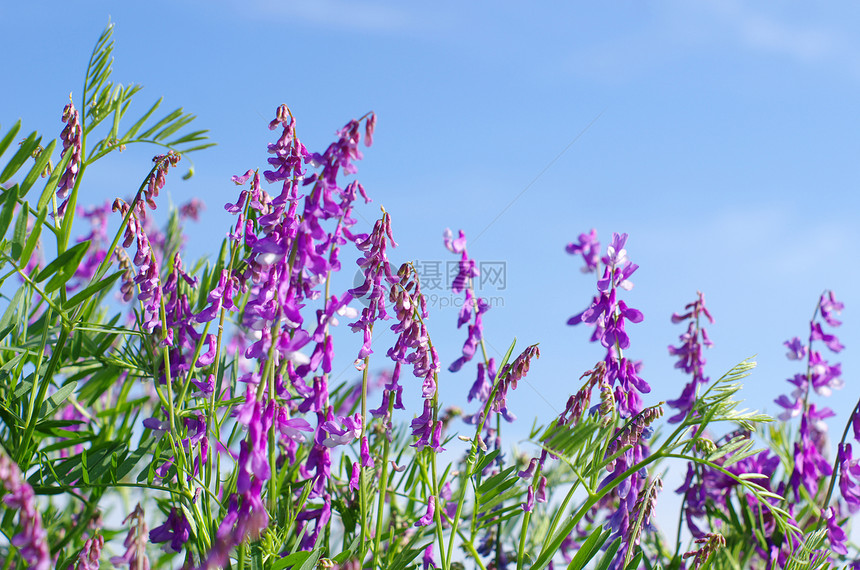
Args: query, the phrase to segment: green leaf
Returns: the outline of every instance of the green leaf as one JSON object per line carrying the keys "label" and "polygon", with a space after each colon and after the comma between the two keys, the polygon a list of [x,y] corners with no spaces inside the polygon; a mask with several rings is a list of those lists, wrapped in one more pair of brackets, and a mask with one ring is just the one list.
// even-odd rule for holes
{"label": "green leaf", "polygon": [[172,121],[182,116],[182,110],[183,109],[179,108],[170,113],[154,125],[141,134],[136,138],[142,139],[146,139]]}
{"label": "green leaf", "polygon": [[54,149],[57,143],[56,139],[53,139],[46,148],[41,151],[32,168],[21,184],[20,187],[19,197],[24,197],[42,174],[50,161]]}
{"label": "green leaf", "polygon": [[94,296],[101,291],[110,287],[119,279],[123,272],[119,271],[95,283],[90,285],[75,295],[65,303],[63,305],[63,309],[66,310],[73,308],[82,302]]}
{"label": "green leaf", "polygon": [[39,418],[50,417],[51,413],[67,399],[69,395],[73,393],[78,383],[73,381],[62,386],[43,403],[39,414]]}
{"label": "green leaf", "polygon": [[476,492],[479,494],[483,495],[497,489],[517,468],[516,466],[511,466],[503,471],[490,477],[479,486]]}
{"label": "green leaf", "polygon": [[598,529],[595,529],[586,541],[582,544],[569,565],[567,570],[580,570],[594,557],[612,532],[608,530],[602,532]]}
{"label": "green leaf", "polygon": [[643,551],[640,549],[638,552],[630,561],[625,567],[625,570],[636,570],[638,569],[643,557]]}
{"label": "green leaf", "polygon": [[20,256],[19,263],[20,267],[26,267],[35,248],[39,240],[42,229],[46,219],[48,211],[47,206],[45,206],[39,211],[38,216],[35,222],[32,230],[28,237]]}
{"label": "green leaf", "polygon": [[158,108],[162,102],[164,98],[159,98],[147,112],[126,132],[120,140],[123,142],[128,142],[134,137],[143,125]]}
{"label": "green leaf", "polygon": [[576,526],[574,518],[569,516],[563,527],[551,538],[547,536],[540,554],[532,567],[533,570],[540,570],[548,565],[552,558],[558,551],[562,543],[573,530]]}
{"label": "green leaf", "polygon": [[66,153],[61,156],[60,162],[55,167],[44,188],[37,203],[36,209],[40,210],[52,202],[61,175],[65,170],[71,160],[72,153]]}
{"label": "green leaf", "polygon": [[3,192],[3,207],[0,211],[0,238],[3,238],[13,218],[18,199],[19,191],[19,187],[17,184]]}
{"label": "green leaf", "polygon": [[0,142],[0,158],[3,155],[20,130],[21,126],[21,120],[19,119],[13,126]]}
{"label": "green leaf", "polygon": [[181,128],[193,121],[196,116],[189,114],[187,114],[182,116],[177,120],[163,129],[152,138],[157,141],[160,141],[175,133]]}
{"label": "green leaf", "polygon": [[203,136],[210,131],[207,130],[199,130],[187,134],[179,138],[174,140],[167,143],[167,146],[171,147],[175,147],[179,145],[200,140],[203,140],[207,137]]}
{"label": "green leaf", "polygon": [[12,258],[16,261],[20,259],[22,253],[27,240],[27,225],[29,218],[29,204],[25,202],[17,218],[14,230],[11,251]]}
{"label": "green leaf", "polygon": [[21,145],[0,175],[0,185],[11,178],[26,161],[31,157],[33,152],[39,144],[41,137],[34,131]]}
{"label": "green leaf", "polygon": [[620,547],[621,541],[621,537],[617,537],[609,546],[598,564],[595,568],[595,570],[607,570],[612,561]]}
{"label": "green leaf", "polygon": [[88,248],[91,242],[84,241],[72,247],[57,257],[42,270],[35,279],[37,283],[43,281],[49,277],[53,276],[45,288],[45,292],[49,293],[57,289],[64,284],[73,276]]}
{"label": "green leaf", "polygon": [[4,329],[11,324],[20,307],[25,290],[25,288],[21,287],[16,292],[0,319],[0,329]]}
{"label": "green leaf", "polygon": [[81,460],[81,466],[82,476],[84,484],[89,485],[90,483],[89,472],[87,463],[87,450],[83,449],[80,456]]}

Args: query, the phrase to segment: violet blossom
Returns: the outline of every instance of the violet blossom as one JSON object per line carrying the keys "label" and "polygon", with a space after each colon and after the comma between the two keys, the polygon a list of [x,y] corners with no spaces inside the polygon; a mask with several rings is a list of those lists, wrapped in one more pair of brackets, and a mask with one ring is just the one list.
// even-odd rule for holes
{"label": "violet blossom", "polygon": [[41,516],[36,506],[34,490],[25,479],[18,466],[5,452],[0,451],[0,484],[6,492],[2,499],[3,504],[13,513],[17,513],[19,524],[21,528],[20,532],[11,537],[11,544],[17,548],[22,558],[33,568],[39,570],[48,570],[54,566],[47,540],[47,534],[42,524]]}
{"label": "violet blossom", "polygon": [[70,158],[65,169],[60,178],[56,192],[57,198],[62,202],[57,211],[58,215],[62,217],[67,206],[69,193],[75,186],[82,162],[82,130],[79,113],[74,105],[70,94],[68,103],[63,110],[62,121],[66,124],[60,135],[63,145],[63,155],[70,152]]}
{"label": "violet blossom", "polygon": [[713,343],[710,340],[704,327],[701,322],[701,316],[706,317],[712,325],[715,321],[706,306],[703,293],[697,292],[698,297],[694,302],[687,304],[683,316],[676,313],[671,316],[672,323],[680,323],[689,319],[687,331],[680,335],[681,344],[677,347],[673,346],[668,347],[670,355],[678,357],[678,362],[674,365],[692,377],[685,386],[679,398],[667,401],[669,406],[678,410],[677,414],[669,418],[669,423],[677,423],[683,420],[692,408],[695,401],[698,386],[708,382],[709,378],[705,376],[704,371],[705,359],[703,355],[703,347],[711,347]]}

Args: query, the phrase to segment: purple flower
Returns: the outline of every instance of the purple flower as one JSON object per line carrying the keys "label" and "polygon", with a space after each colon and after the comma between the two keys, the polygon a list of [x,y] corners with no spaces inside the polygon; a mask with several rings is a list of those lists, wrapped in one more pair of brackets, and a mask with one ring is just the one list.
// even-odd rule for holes
{"label": "purple flower", "polygon": [[468,326],[468,334],[462,350],[462,355],[449,366],[449,371],[456,372],[460,370],[464,364],[470,361],[474,356],[478,346],[483,338],[483,328],[481,315],[489,309],[489,304],[481,302],[475,298],[472,288],[472,279],[479,275],[476,263],[468,254],[466,247],[466,238],[463,231],[459,230],[459,238],[453,240],[451,231],[446,229],[443,237],[446,248],[453,253],[461,255],[458,272],[452,283],[451,289],[455,293],[464,293],[464,299],[462,309],[458,316],[458,328],[468,322],[474,314],[474,322]]}
{"label": "purple flower", "polygon": [[392,233],[389,214],[383,211],[383,215],[375,224],[372,232],[366,239],[356,242],[356,246],[363,252],[365,257],[357,261],[358,265],[363,268],[364,278],[364,283],[348,292],[356,298],[367,298],[368,304],[363,310],[360,320],[350,324],[353,332],[364,331],[364,342],[358,355],[358,359],[363,359],[373,352],[370,347],[372,340],[371,330],[373,322],[378,319],[382,320],[390,318],[385,308],[385,293],[389,288],[382,284],[384,280],[391,284],[397,283],[398,279],[392,275],[386,252],[387,244],[386,238],[391,241],[391,246],[396,247]]}
{"label": "purple flower", "polygon": [[807,348],[797,336],[788,341],[783,342],[788,348],[787,358],[790,360],[803,360],[807,354]]}
{"label": "purple flower", "polygon": [[849,512],[856,513],[860,508],[860,466],[858,460],[853,459],[851,444],[840,444],[838,452],[839,475],[839,485],[842,496],[848,506]]}
{"label": "purple flower", "polygon": [[330,421],[326,422],[322,425],[322,429],[330,435],[322,443],[329,448],[350,443],[361,435],[362,431],[362,421],[360,413],[356,413],[351,417],[342,417],[335,421]]}
{"label": "purple flower", "polygon": [[848,551],[846,546],[847,540],[847,536],[841,525],[837,520],[837,511],[831,506],[823,513],[823,517],[826,521],[827,529],[832,551],[841,555],[847,555]]}
{"label": "purple flower", "polygon": [[68,193],[75,187],[82,159],[82,131],[79,114],[73,103],[70,95],[70,102],[64,107],[62,121],[66,124],[60,136],[63,144],[63,155],[71,153],[70,159],[59,181],[56,193],[57,198],[63,202],[58,209],[58,213],[61,217],[66,210]]}
{"label": "purple flower", "polygon": [[600,245],[597,239],[597,232],[593,228],[588,235],[584,233],[578,236],[578,243],[571,243],[566,246],[566,252],[573,255],[581,255],[586,265],[582,268],[582,272],[587,273],[596,271],[598,267],[600,255]]}
{"label": "purple flower", "polygon": [[811,330],[810,340],[822,340],[830,350],[837,353],[841,351],[844,347],[835,335],[824,333],[820,324],[814,322],[810,324]]}
{"label": "purple flower", "polygon": [[433,520],[435,513],[435,498],[433,495],[429,495],[427,499],[427,510],[425,514],[414,523],[414,527],[428,526]]}
{"label": "purple flower", "polygon": [[547,503],[547,494],[546,490],[547,484],[547,479],[545,476],[541,475],[538,482],[538,486],[535,497],[538,503]]}
{"label": "purple flower", "polygon": [[18,548],[23,559],[33,568],[40,570],[47,570],[53,567],[53,563],[47,540],[47,534],[43,528],[40,514],[36,507],[34,490],[23,477],[19,467],[5,452],[0,451],[0,483],[6,492],[2,499],[3,504],[8,508],[10,513],[17,513],[21,532],[11,537],[11,544]]}
{"label": "purple flower", "polygon": [[828,291],[820,297],[819,307],[822,317],[830,326],[836,327],[841,325],[841,321],[837,320],[834,316],[834,314],[840,314],[844,306],[844,304],[836,300],[833,291]]}
{"label": "purple flower", "polygon": [[430,543],[425,549],[422,558],[422,570],[428,570],[435,567],[433,560],[433,554],[434,544]]}
{"label": "purple flower", "polygon": [[69,565],[68,570],[99,570],[99,560],[104,543],[104,538],[100,535],[96,535],[95,537],[87,539],[75,562]]}
{"label": "purple flower", "polygon": [[532,458],[529,463],[527,469],[518,472],[518,476],[522,478],[531,478],[534,476],[538,462],[538,458]]}
{"label": "purple flower", "polygon": [[149,540],[153,543],[166,543],[165,548],[175,552],[180,552],[187,541],[189,540],[191,528],[183,513],[176,508],[172,508],[165,522],[161,525],[152,529],[149,534]]}
{"label": "purple flower", "polygon": [[520,506],[524,512],[532,512],[534,507],[535,499],[535,494],[534,490],[533,485],[529,485],[527,491],[527,497],[525,502]]}
{"label": "purple flower", "polygon": [[123,543],[126,548],[126,552],[121,556],[112,557],[110,561],[116,566],[122,567],[127,566],[132,570],[150,570],[150,564],[146,552],[147,537],[148,535],[147,528],[144,518],[144,511],[138,504],[133,512],[129,514],[123,522],[124,524],[131,523],[128,533]]}

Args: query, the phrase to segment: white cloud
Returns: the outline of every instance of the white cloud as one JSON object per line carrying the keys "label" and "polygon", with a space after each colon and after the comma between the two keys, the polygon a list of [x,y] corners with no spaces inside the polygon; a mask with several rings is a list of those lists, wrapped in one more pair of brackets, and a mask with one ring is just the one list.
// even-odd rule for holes
{"label": "white cloud", "polygon": [[731,0],[704,0],[696,2],[678,1],[655,4],[653,15],[641,19],[641,24],[619,34],[609,30],[600,42],[578,47],[573,54],[571,67],[576,72],[599,76],[610,81],[624,81],[633,76],[649,73],[674,61],[698,57],[705,53],[716,51],[728,57],[738,57],[731,52],[747,53],[750,57],[773,56],[784,58],[798,65],[824,67],[860,79],[860,44],[853,29],[846,28],[846,23],[857,19],[843,13],[842,7],[828,6],[830,10],[807,14],[804,6],[795,4],[793,11],[776,4],[765,5]]}

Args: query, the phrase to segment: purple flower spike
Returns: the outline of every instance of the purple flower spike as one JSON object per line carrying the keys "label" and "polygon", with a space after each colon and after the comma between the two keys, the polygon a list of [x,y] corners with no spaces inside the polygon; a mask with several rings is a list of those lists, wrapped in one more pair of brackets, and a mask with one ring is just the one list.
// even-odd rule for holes
{"label": "purple flower spike", "polygon": [[666,404],[678,410],[677,414],[668,419],[669,423],[677,423],[683,420],[694,404],[697,388],[700,384],[707,383],[710,379],[704,375],[704,366],[706,362],[703,353],[703,347],[709,347],[713,344],[709,339],[701,321],[703,315],[713,324],[714,319],[706,307],[703,294],[699,291],[697,300],[686,305],[684,314],[674,313],[671,318],[672,322],[677,324],[689,319],[687,331],[680,335],[681,344],[677,347],[669,345],[669,354],[678,358],[675,366],[691,376],[691,380],[684,388],[680,397],[675,400],[669,400]]}
{"label": "purple flower spike", "polygon": [[383,216],[375,223],[372,233],[366,239],[356,242],[356,246],[364,252],[364,258],[357,260],[358,265],[363,268],[364,280],[363,284],[349,291],[354,298],[367,298],[368,304],[363,310],[359,320],[350,324],[353,332],[364,331],[364,342],[358,355],[358,359],[363,359],[372,353],[371,347],[372,337],[371,333],[373,321],[391,318],[386,311],[385,301],[387,286],[383,285],[383,280],[387,281],[389,285],[399,282],[397,278],[392,275],[386,252],[388,238],[392,247],[396,247],[392,235],[389,213],[383,211]]}
{"label": "purple flower spike", "polygon": [[104,537],[100,535],[96,536],[87,540],[84,545],[75,563],[69,565],[68,570],[99,570],[99,560],[104,544]]}
{"label": "purple flower spike", "polygon": [[33,568],[40,570],[48,570],[54,566],[47,540],[47,534],[43,528],[40,514],[36,507],[35,496],[33,489],[23,476],[17,464],[4,452],[0,451],[0,484],[6,492],[2,499],[2,503],[8,508],[10,513],[18,513],[18,518],[21,529],[19,533],[11,537],[11,543],[18,548],[22,557]]}
{"label": "purple flower spike", "polygon": [[65,170],[61,176],[56,192],[57,198],[62,202],[58,210],[60,217],[64,214],[66,207],[68,194],[75,187],[82,159],[82,131],[79,114],[72,101],[70,93],[69,102],[64,108],[62,118],[66,124],[60,136],[63,144],[63,154],[71,153],[70,159]]}

